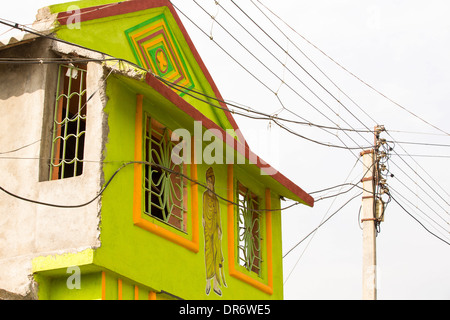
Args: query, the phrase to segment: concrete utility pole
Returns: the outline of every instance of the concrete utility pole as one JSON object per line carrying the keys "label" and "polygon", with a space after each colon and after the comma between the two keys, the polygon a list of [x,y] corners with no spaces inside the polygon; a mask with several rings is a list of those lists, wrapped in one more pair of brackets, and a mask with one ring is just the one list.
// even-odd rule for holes
{"label": "concrete utility pole", "polygon": [[380,132],[385,130],[383,126],[376,126],[374,130],[374,149],[366,150],[361,153],[365,175],[362,180],[363,185],[362,208],[362,215],[361,219],[363,231],[363,277],[362,275],[363,282],[362,287],[363,289],[362,296],[364,300],[377,300],[377,280],[376,243],[377,224],[381,221],[382,217],[377,212],[377,206],[381,199],[376,199],[376,189],[380,179],[380,172],[379,168],[380,152],[379,148],[381,143],[379,138]]}
{"label": "concrete utility pole", "polygon": [[373,149],[364,151],[361,153],[363,160],[364,172],[365,174],[362,180],[363,184],[362,209],[362,214],[361,219],[363,231],[363,266],[362,270],[363,290],[363,300],[376,300],[377,296],[376,287],[376,221],[374,208],[375,208],[374,190],[375,186],[374,173],[375,173],[374,166],[375,157]]}

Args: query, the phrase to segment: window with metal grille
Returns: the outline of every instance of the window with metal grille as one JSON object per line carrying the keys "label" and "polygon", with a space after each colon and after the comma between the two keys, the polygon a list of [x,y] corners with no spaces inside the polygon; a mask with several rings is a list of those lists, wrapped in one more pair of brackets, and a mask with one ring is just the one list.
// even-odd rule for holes
{"label": "window with metal grille", "polygon": [[83,171],[83,163],[87,113],[86,106],[86,66],[77,66],[71,64],[59,66],[54,113],[52,142],[50,166],[50,180],[55,180],[73,177],[81,175]]}
{"label": "window with metal grille", "polygon": [[144,210],[145,214],[149,215],[181,231],[186,232],[187,228],[186,221],[186,203],[185,205],[187,184],[183,178],[184,170],[184,166],[181,161],[176,164],[172,161],[172,151],[175,145],[171,140],[171,131],[166,127],[146,114],[145,121],[146,128],[145,133],[145,161],[149,164],[145,164],[144,175]]}
{"label": "window with metal grille", "polygon": [[255,273],[259,276],[261,275],[261,264],[262,260],[261,255],[261,234],[260,230],[261,222],[261,211],[254,211],[259,209],[259,198],[247,188],[238,182],[237,190],[238,208],[238,217],[237,221],[238,235],[237,249],[238,253],[238,264]]}

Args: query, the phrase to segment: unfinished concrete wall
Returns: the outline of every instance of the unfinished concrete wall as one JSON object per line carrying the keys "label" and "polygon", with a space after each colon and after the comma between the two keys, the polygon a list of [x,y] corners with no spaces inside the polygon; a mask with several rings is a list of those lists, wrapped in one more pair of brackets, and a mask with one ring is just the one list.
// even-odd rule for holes
{"label": "unfinished concrete wall", "polygon": [[[103,78],[103,68],[98,63],[88,63],[87,96],[93,95],[87,105],[87,115],[84,159],[83,174],[76,177],[53,181],[46,180],[51,142],[51,128],[56,90],[57,64],[0,64],[0,186],[12,193],[24,198],[52,204],[75,205],[85,203],[96,196],[102,185],[102,168],[101,164],[105,122],[103,111],[104,102]],[[0,191],[0,289],[16,296],[28,296],[32,295],[31,260],[36,257],[81,251],[86,248],[99,246],[100,198],[85,207],[67,209],[48,206],[24,201]],[[31,42],[0,50],[0,57],[55,57],[50,40],[41,38]]]}

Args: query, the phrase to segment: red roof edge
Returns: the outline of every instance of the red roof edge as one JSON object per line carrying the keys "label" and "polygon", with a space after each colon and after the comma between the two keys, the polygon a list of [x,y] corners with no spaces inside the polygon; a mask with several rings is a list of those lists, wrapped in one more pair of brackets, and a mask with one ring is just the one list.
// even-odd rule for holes
{"label": "red roof edge", "polygon": [[[227,139],[228,133],[214,122],[208,118],[159,80],[150,74],[147,74],[146,83],[157,91],[167,99],[196,121],[201,121],[203,126],[207,129],[215,129],[221,132],[221,137],[225,143],[232,147],[239,152],[241,149],[238,142],[234,143],[235,139],[231,138]],[[285,176],[265,162],[265,161],[252,152],[247,143],[244,148],[245,152],[244,156],[248,159],[255,159],[255,165],[263,172],[265,172],[295,195],[304,201],[306,205],[313,207],[314,205],[314,198],[297,185],[290,180]]]}
{"label": "red roof edge", "polygon": [[[107,17],[135,12],[157,7],[167,7],[177,23],[192,53],[218,100],[224,101],[217,87],[191,39],[172,4],[167,0],[132,0],[80,9],[80,22],[93,20]],[[251,151],[236,122],[230,112],[225,111],[226,116],[237,134],[240,141],[244,143],[246,155],[248,159],[257,159],[255,164],[263,171],[270,173],[276,171],[271,177],[277,181],[290,191],[301,199],[309,206],[314,207],[314,198],[307,193],[286,177],[274,169],[258,156]],[[154,77],[148,74],[146,78],[146,83],[152,87],[190,116],[197,121],[201,121],[204,126],[209,129],[213,128],[218,130],[222,133],[222,137],[226,137],[228,133],[188,103],[172,90],[158,80]],[[73,12],[59,12],[56,18],[61,25],[66,25]],[[225,103],[219,102],[222,108],[229,110]],[[232,147],[236,150],[239,150],[235,143]],[[230,141],[236,141],[233,139],[224,139]]]}

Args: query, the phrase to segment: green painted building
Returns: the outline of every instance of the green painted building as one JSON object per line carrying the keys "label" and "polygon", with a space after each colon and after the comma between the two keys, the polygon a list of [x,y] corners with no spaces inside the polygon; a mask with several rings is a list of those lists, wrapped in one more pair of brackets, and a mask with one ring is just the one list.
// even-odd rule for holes
{"label": "green painted building", "polygon": [[[287,198],[313,207],[313,198],[251,151],[171,3],[166,0],[138,0],[113,3],[107,0],[89,0],[51,6],[40,11],[35,27],[39,31],[16,43],[0,47],[0,57],[19,56],[25,52],[31,57],[41,57],[42,65],[22,66],[42,77],[41,94],[36,107],[41,109],[34,134],[41,139],[34,152],[40,157],[31,174],[21,178],[32,180],[32,189],[40,190],[28,196],[41,204],[2,195],[2,202],[23,215],[22,224],[33,222],[46,230],[44,243],[37,230],[29,234],[21,249],[5,250],[10,260],[27,264],[18,280],[9,284],[0,277],[0,288],[14,293],[13,287],[22,284],[34,292],[33,298],[43,299],[283,299],[282,247],[280,198]],[[16,70],[9,67],[2,75],[18,76]],[[8,272],[8,264],[2,264],[0,270]],[[13,98],[5,96],[5,105]],[[17,134],[19,141],[28,139]]]}

